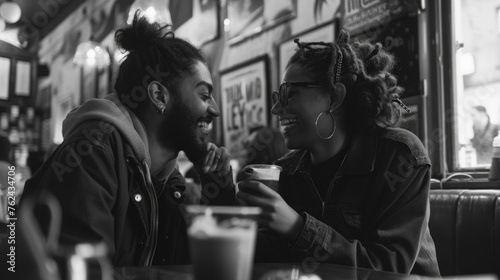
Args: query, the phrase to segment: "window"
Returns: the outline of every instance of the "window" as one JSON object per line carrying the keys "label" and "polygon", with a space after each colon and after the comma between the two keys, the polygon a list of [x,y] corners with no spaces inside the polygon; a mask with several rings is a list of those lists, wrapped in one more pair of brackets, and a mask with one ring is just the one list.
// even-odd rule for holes
{"label": "window", "polygon": [[448,153],[452,155],[453,166],[450,171],[471,170],[488,170],[491,164],[492,141],[500,129],[500,4],[498,0],[487,0],[483,1],[469,0],[451,0],[452,20],[452,30],[455,42],[450,47],[455,49],[451,51],[456,67],[452,76],[453,84],[451,103],[454,112],[455,124],[456,129],[452,130],[452,138],[453,144],[448,147]]}

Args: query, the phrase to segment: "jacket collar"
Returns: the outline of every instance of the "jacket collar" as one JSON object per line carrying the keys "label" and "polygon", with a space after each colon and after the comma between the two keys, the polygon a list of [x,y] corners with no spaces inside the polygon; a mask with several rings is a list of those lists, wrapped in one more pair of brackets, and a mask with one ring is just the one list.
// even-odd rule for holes
{"label": "jacket collar", "polygon": [[374,168],[377,147],[376,146],[377,143],[376,138],[378,133],[377,129],[373,131],[365,132],[361,132],[354,135],[350,144],[349,150],[346,158],[344,163],[340,168],[338,176],[350,175],[367,174],[373,172]]}
{"label": "jacket collar", "polygon": [[[376,151],[376,144],[377,130],[374,131],[357,133],[352,137],[349,149],[345,159],[338,172],[337,177],[348,175],[365,174],[372,172],[374,170],[374,166]],[[303,150],[297,150],[288,154],[276,161],[276,164],[282,166],[283,172],[292,175],[298,172],[309,172],[309,168],[311,164],[311,157],[309,151]],[[337,173],[337,170],[332,171]]]}

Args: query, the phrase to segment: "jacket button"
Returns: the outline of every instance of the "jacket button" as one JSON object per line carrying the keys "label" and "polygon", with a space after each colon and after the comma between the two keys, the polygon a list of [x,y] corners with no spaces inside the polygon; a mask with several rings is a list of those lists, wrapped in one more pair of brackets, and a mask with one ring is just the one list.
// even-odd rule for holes
{"label": "jacket button", "polygon": [[179,191],[175,191],[174,193],[174,197],[177,199],[181,198],[182,196],[182,195]]}
{"label": "jacket button", "polygon": [[134,198],[136,202],[140,202],[142,200],[142,196],[140,194],[136,194],[135,193]]}

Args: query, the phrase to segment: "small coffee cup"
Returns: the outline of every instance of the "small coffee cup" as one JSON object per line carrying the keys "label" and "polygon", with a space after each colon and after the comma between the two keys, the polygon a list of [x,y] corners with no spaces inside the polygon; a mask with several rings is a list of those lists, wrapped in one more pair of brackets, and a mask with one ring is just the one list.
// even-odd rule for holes
{"label": "small coffee cup", "polygon": [[242,181],[251,180],[255,180],[260,182],[264,184],[276,192],[278,190],[280,173],[282,169],[280,166],[268,164],[251,164],[253,165],[248,165],[243,168],[240,172],[238,176],[238,182]]}

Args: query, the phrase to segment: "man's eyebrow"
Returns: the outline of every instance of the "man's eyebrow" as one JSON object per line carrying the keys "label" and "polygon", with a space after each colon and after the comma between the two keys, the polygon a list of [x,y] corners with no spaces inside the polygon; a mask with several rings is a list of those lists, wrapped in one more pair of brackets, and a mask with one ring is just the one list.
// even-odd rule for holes
{"label": "man's eyebrow", "polygon": [[212,92],[213,88],[212,84],[209,83],[205,81],[201,81],[197,83],[196,86],[197,87],[202,86],[206,86],[208,88],[209,92]]}

